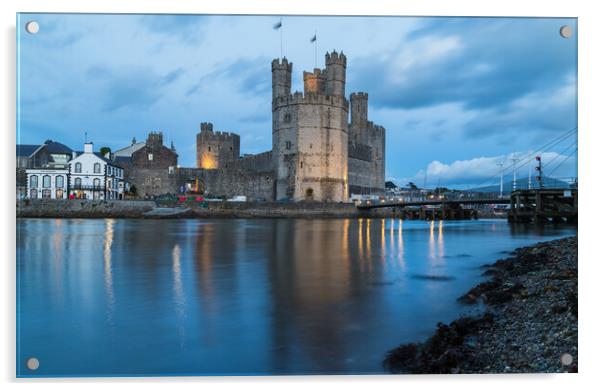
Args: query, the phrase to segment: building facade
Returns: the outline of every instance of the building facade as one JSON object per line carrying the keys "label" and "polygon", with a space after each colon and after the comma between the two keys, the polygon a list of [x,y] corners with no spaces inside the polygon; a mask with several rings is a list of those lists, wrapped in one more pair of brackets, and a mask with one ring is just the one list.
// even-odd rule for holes
{"label": "building facade", "polygon": [[[163,136],[162,132],[150,132],[144,145],[133,152],[130,159],[129,164],[122,164],[126,169],[126,177],[131,189],[135,191],[136,196],[141,197],[148,197],[177,192],[177,175],[178,155],[173,144],[169,148],[163,144]],[[118,157],[116,161],[120,161]]]}
{"label": "building facade", "polygon": [[85,143],[83,152],[72,159],[69,163],[69,195],[71,198],[100,200],[111,200],[122,199],[125,190],[124,179],[124,169],[116,164],[108,158],[99,154],[93,153],[93,143]]}
{"label": "building facade", "polygon": [[[72,156],[73,151],[64,144],[50,140],[46,140],[43,144],[35,145],[17,144],[17,157],[16,172],[17,198],[27,198],[31,195],[28,189],[28,180],[27,169],[49,170],[48,175],[52,178],[56,170],[68,169],[68,163]],[[54,198],[54,191],[51,190],[52,198]],[[43,193],[48,195],[48,190]]]}
{"label": "building facade", "polygon": [[34,199],[44,198],[45,199],[66,199],[68,195],[68,186],[69,170],[68,168],[62,169],[41,168],[39,169],[27,169],[27,198]]}

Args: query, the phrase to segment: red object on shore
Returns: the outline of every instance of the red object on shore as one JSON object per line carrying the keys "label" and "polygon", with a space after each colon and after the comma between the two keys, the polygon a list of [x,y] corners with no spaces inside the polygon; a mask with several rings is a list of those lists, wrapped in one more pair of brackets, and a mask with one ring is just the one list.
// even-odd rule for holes
{"label": "red object on shore", "polygon": [[181,196],[179,197],[178,198],[179,202],[184,202],[186,201],[186,197],[185,196]]}
{"label": "red object on shore", "polygon": [[72,200],[76,197],[75,196],[74,194],[70,194],[69,197],[70,200]]}
{"label": "red object on shore", "polygon": [[196,199],[194,199],[198,202],[200,202],[204,201],[204,198],[202,197],[196,197]]}

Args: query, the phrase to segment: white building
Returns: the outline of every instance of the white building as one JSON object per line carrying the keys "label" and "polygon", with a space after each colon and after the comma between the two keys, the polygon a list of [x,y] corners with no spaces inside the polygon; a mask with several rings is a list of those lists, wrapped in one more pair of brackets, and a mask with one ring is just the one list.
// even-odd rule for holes
{"label": "white building", "polygon": [[73,158],[69,163],[69,194],[74,198],[81,198],[99,200],[122,199],[125,188],[124,183],[124,170],[112,161],[101,155],[93,152],[93,143],[86,143],[84,146],[84,152]]}
{"label": "white building", "polygon": [[27,196],[31,199],[43,198],[54,199],[66,199],[68,192],[67,185],[68,187],[69,169],[60,169],[40,168],[38,169],[27,169]]}

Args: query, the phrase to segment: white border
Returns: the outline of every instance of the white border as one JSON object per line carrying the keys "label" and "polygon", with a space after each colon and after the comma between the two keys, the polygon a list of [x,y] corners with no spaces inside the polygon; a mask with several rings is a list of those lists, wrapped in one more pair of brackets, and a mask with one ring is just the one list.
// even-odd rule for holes
{"label": "white border", "polygon": [[[0,192],[3,219],[1,240],[4,251],[3,266],[2,334],[4,351],[0,357],[2,378],[10,388],[17,386],[27,389],[39,386],[49,390],[80,389],[104,389],[108,385],[113,388],[130,387],[135,383],[143,382],[146,390],[178,386],[197,390],[201,387],[221,388],[280,389],[306,389],[312,387],[343,387],[347,390],[363,389],[373,383],[379,388],[410,389],[468,390],[472,389],[505,390],[511,387],[524,386],[551,389],[578,389],[596,381],[600,357],[600,294],[601,260],[596,251],[597,228],[595,223],[600,221],[600,175],[595,170],[602,166],[600,148],[602,100],[600,96],[602,65],[600,57],[601,15],[596,13],[593,1],[548,1],[536,3],[519,0],[509,0],[492,2],[464,0],[444,1],[421,0],[394,4],[385,0],[343,1],[308,0],[291,2],[280,0],[230,0],[207,2],[184,0],[57,0],[49,1],[37,0],[1,1],[2,35],[2,119],[4,124],[2,150],[2,183],[6,191]],[[482,16],[550,16],[579,18],[579,143],[580,199],[581,209],[579,229],[579,305],[579,375],[393,376],[324,376],[208,378],[93,379],[15,380],[15,205],[14,201],[15,171],[15,30],[16,12],[100,12],[123,13],[209,13],[232,14],[308,14]]]}

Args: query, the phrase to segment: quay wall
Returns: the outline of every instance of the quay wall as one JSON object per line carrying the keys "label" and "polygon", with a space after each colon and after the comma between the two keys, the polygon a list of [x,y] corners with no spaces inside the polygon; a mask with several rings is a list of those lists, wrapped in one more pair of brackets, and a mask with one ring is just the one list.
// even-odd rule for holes
{"label": "quay wall", "polygon": [[[189,201],[182,203],[167,204],[162,202],[160,207],[180,207],[189,208],[193,211],[187,216],[193,216],[199,218],[359,218],[382,217],[400,217],[391,207],[366,211],[358,210],[352,203],[329,203],[313,202],[287,203],[265,202],[208,202],[206,208],[196,202]],[[16,215],[20,218],[142,218],[144,214],[157,206],[155,201],[121,200],[104,201],[82,200],[50,200],[21,200],[17,202]]]}
{"label": "quay wall", "polygon": [[143,213],[150,211],[156,206],[154,201],[114,200],[101,201],[99,200],[72,200],[37,199],[33,200],[21,200],[17,202],[16,211],[17,217],[34,218],[38,217],[53,218],[137,218],[142,217]]}

